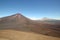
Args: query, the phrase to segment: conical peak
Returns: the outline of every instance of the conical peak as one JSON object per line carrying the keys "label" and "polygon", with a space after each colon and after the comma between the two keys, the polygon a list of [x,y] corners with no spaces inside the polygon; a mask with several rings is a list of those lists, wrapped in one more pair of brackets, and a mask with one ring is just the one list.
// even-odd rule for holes
{"label": "conical peak", "polygon": [[21,13],[17,13],[14,15],[23,15]]}
{"label": "conical peak", "polygon": [[19,17],[24,16],[20,13],[17,13],[12,16]]}

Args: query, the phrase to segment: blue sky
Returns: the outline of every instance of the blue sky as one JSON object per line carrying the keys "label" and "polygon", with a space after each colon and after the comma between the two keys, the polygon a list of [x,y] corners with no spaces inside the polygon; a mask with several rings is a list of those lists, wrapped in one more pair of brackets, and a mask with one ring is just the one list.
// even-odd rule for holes
{"label": "blue sky", "polygon": [[20,13],[29,18],[34,19],[39,19],[45,17],[51,18],[60,19],[60,0],[0,0],[0,17],[3,17],[11,15],[18,13]]}

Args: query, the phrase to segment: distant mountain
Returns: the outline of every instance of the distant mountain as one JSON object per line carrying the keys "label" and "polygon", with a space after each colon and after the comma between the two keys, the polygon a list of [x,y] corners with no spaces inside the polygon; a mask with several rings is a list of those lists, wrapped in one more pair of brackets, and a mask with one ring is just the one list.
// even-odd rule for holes
{"label": "distant mountain", "polygon": [[[40,34],[48,35],[53,36],[60,37],[60,25],[50,24],[49,25],[50,22],[53,23],[51,22],[52,20],[46,20],[46,19],[43,21],[39,20],[41,21],[35,20],[37,21],[33,20],[32,20],[26,17],[19,13],[9,16],[1,18],[0,19],[0,30],[7,30],[8,29],[21,31],[28,32],[32,32]],[[53,20],[55,23],[58,21],[55,21]],[[48,23],[45,23],[46,22]]]}
{"label": "distant mountain", "polygon": [[49,20],[54,20],[46,17],[45,17],[41,19],[42,21]]}
{"label": "distant mountain", "polygon": [[60,26],[60,20],[52,19],[45,17],[40,20],[35,20],[40,23],[43,22],[41,23],[53,24],[57,24],[58,25],[59,24]]}

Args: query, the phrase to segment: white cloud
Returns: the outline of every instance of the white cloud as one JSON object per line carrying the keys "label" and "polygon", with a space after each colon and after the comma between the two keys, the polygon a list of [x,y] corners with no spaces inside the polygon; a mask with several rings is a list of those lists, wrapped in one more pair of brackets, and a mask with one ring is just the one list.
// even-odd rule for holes
{"label": "white cloud", "polygon": [[32,18],[34,17],[30,18],[32,20],[38,20],[40,18]]}
{"label": "white cloud", "polygon": [[[32,20],[41,20],[43,18],[32,18],[34,17],[30,18]],[[60,18],[51,18],[53,19],[60,20]]]}

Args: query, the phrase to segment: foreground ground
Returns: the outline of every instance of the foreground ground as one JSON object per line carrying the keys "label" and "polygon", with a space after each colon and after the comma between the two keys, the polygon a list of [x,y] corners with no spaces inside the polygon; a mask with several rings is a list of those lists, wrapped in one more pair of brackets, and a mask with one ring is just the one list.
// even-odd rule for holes
{"label": "foreground ground", "polygon": [[14,30],[0,30],[0,40],[60,40],[60,38],[48,36],[39,34],[27,32],[18,31]]}

